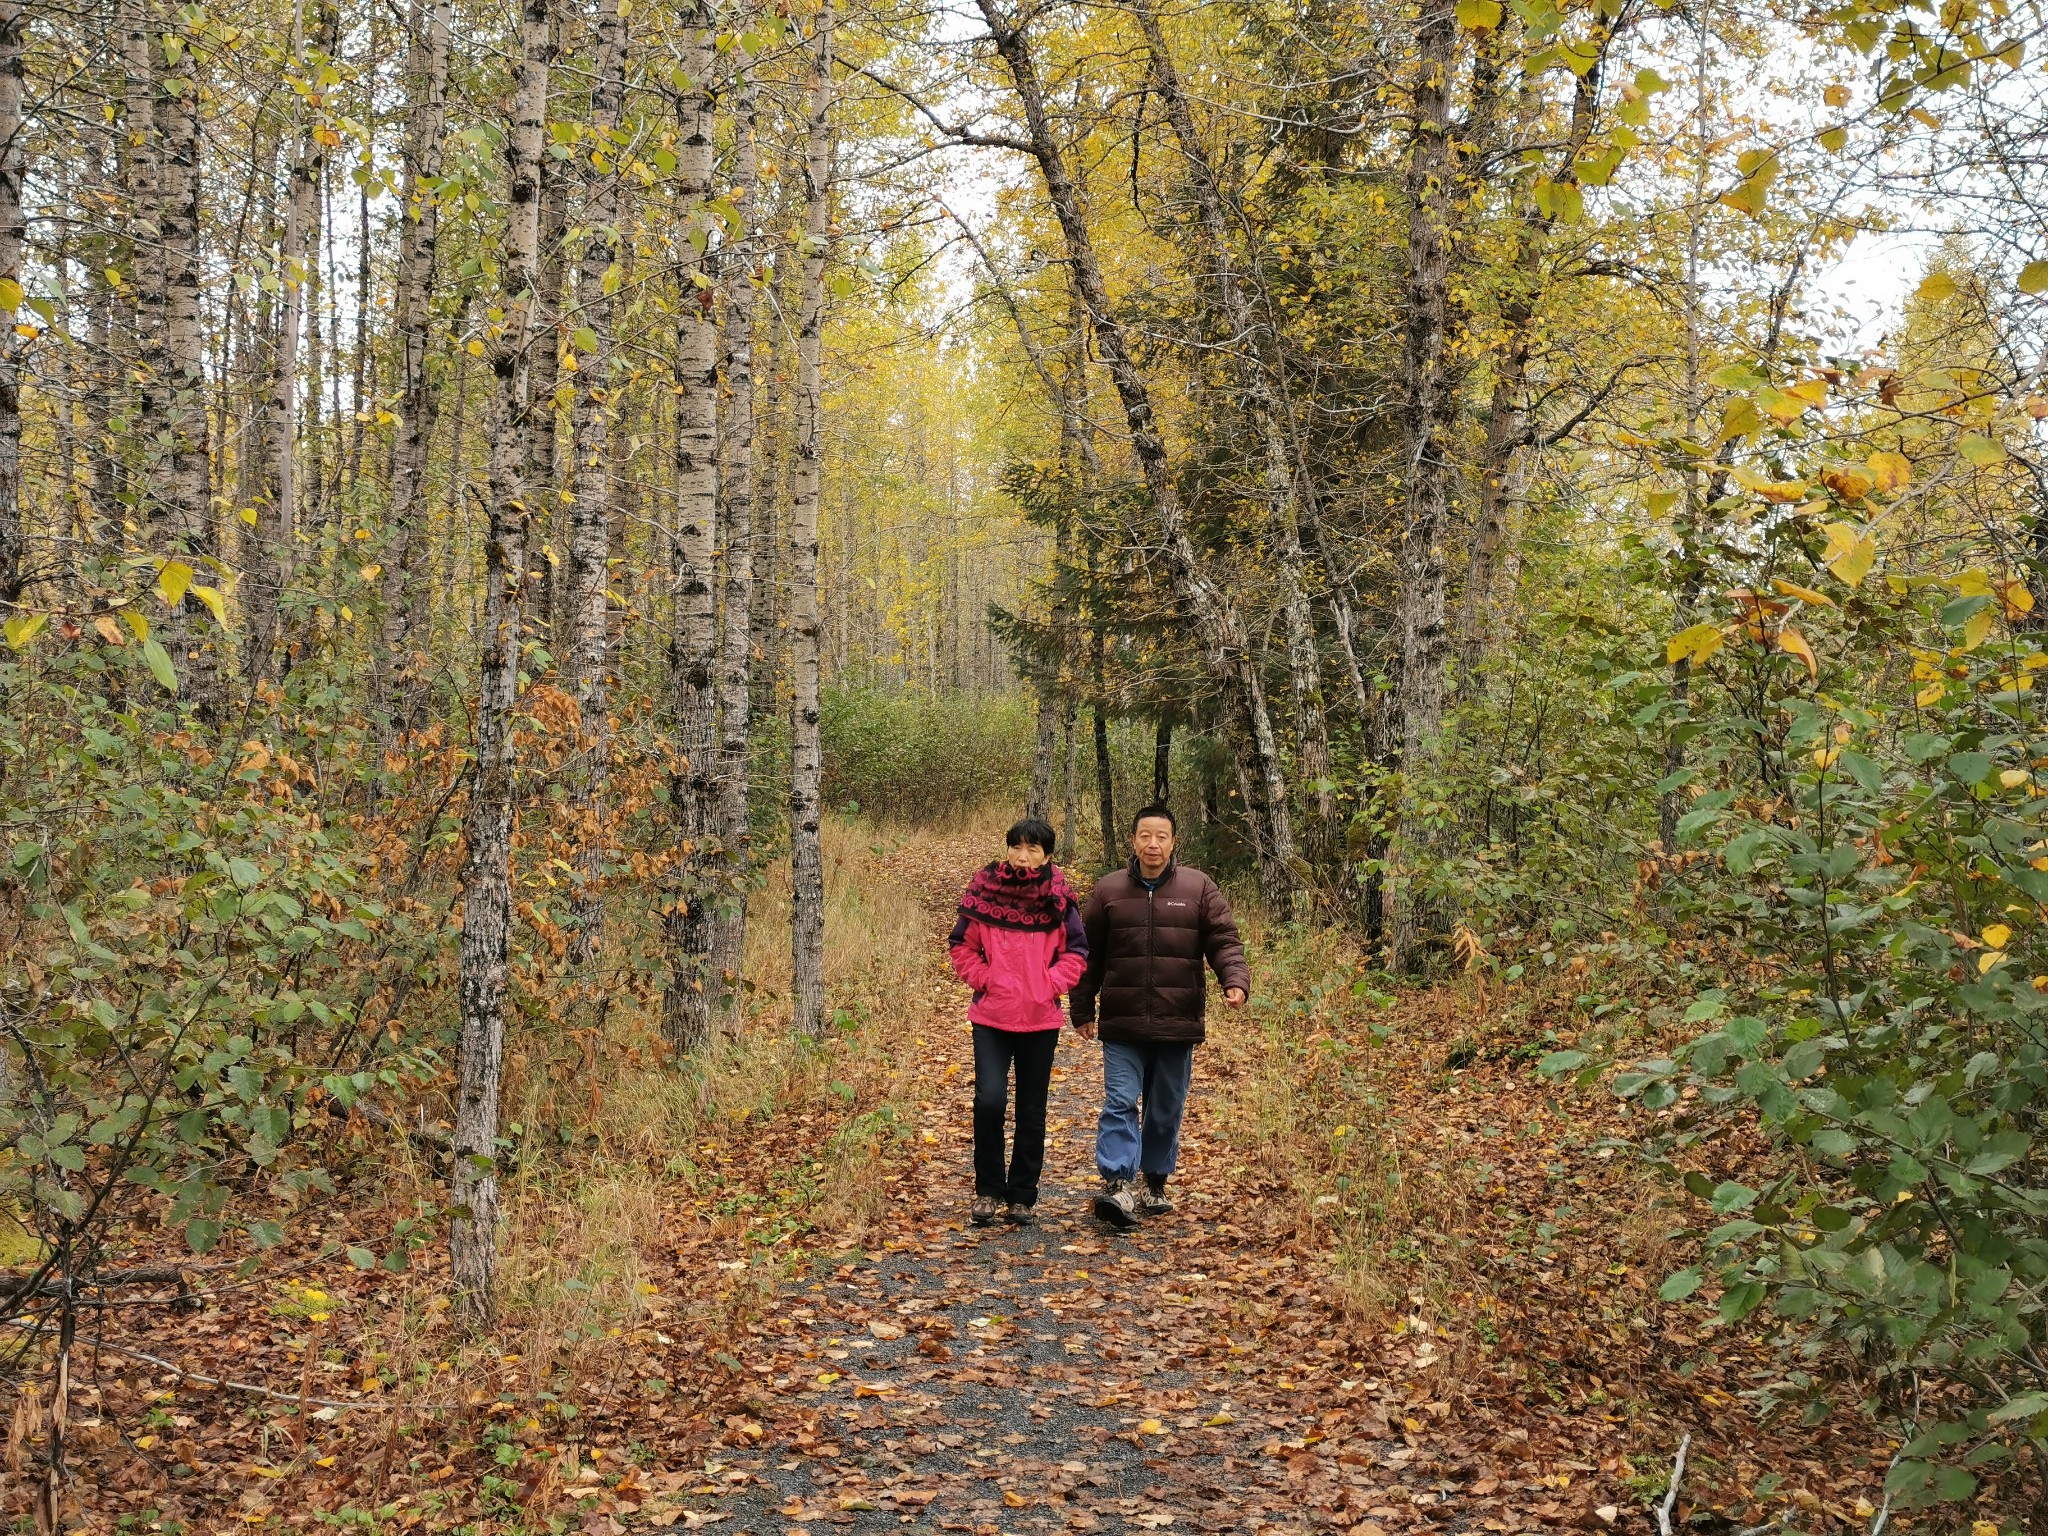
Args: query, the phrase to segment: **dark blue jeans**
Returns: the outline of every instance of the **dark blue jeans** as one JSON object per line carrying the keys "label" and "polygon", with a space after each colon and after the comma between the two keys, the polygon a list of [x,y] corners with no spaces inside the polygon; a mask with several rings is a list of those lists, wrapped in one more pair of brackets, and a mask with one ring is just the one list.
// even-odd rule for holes
{"label": "dark blue jeans", "polygon": [[[972,1027],[975,1057],[974,1150],[976,1194],[1028,1207],[1036,1203],[1044,1161],[1047,1098],[1052,1067],[1060,1030],[1008,1031],[977,1024]],[[1012,1064],[1016,1079],[1015,1139],[1005,1174],[1004,1135]]]}
{"label": "dark blue jeans", "polygon": [[1103,1043],[1104,1098],[1098,1126],[1097,1167],[1104,1178],[1135,1180],[1140,1172],[1164,1179],[1177,1167],[1179,1134],[1191,1080],[1193,1043]]}

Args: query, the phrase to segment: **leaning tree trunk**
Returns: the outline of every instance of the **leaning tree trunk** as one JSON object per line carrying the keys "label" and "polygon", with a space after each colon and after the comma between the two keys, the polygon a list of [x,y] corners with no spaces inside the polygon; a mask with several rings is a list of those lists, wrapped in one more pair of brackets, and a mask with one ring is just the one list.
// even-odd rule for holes
{"label": "leaning tree trunk", "polygon": [[[680,763],[671,785],[680,880],[666,919],[669,973],[663,1011],[664,1036],[678,1053],[698,1047],[708,1038],[712,1020],[707,973],[714,904],[718,897],[710,844],[715,838],[717,802],[717,642],[714,568],[718,489],[717,394],[717,334],[701,263],[685,270],[679,306],[673,368],[678,399],[675,453],[677,512],[670,667]],[[685,12],[686,40],[678,67],[691,84],[681,105],[682,133],[676,176],[694,217],[706,217],[701,206],[711,191],[713,159],[710,75],[713,65],[713,19],[704,0],[698,0]]]}
{"label": "leaning tree trunk", "polygon": [[485,1322],[494,1312],[498,1193],[495,1161],[512,914],[511,847],[515,804],[513,727],[526,577],[527,489],[522,480],[530,403],[528,361],[539,227],[538,175],[550,66],[550,0],[524,0],[512,117],[507,141],[509,208],[502,267],[502,325],[491,355],[493,382],[488,414],[489,482],[485,617],[467,839],[459,995],[461,1013],[450,1235],[451,1276],[467,1316]]}
{"label": "leaning tree trunk", "polygon": [[1217,300],[1230,337],[1250,344],[1253,353],[1237,367],[1262,450],[1261,487],[1278,564],[1296,731],[1299,781],[1307,785],[1313,825],[1308,838],[1311,861],[1323,865],[1334,855],[1336,804],[1331,776],[1331,754],[1304,551],[1301,542],[1294,460],[1289,439],[1287,402],[1282,398],[1279,337],[1266,304],[1255,302],[1236,263],[1231,241],[1231,209],[1195,123],[1186,93],[1151,0],[1128,0],[1152,55],[1153,79],[1187,165],[1195,192],[1205,254],[1216,278]]}
{"label": "leaning tree trunk", "polygon": [[[753,355],[757,305],[755,240],[745,233],[726,247],[721,256],[724,418],[721,435],[720,491],[724,574],[719,636],[719,700],[720,740],[717,827],[727,897],[714,917],[709,969],[720,1014],[733,1011],[740,1001],[746,927],[749,866],[749,741],[751,729],[751,630],[753,586]],[[750,67],[741,81],[734,105],[734,144],[731,201],[742,221],[754,224],[759,160],[755,134],[758,88]]]}
{"label": "leaning tree trunk", "polygon": [[824,274],[830,243],[830,205],[833,150],[831,128],[834,3],[824,0],[818,17],[806,158],[806,213],[799,326],[795,488],[791,505],[790,577],[791,668],[793,676],[791,781],[793,1025],[798,1034],[815,1037],[824,1031],[824,888],[820,838],[822,761],[819,677],[818,531],[821,488],[823,414],[821,348],[825,303]]}
{"label": "leaning tree trunk", "polygon": [[[1399,752],[1404,774],[1415,775],[1433,762],[1443,714],[1447,643],[1443,543],[1448,515],[1452,426],[1457,404],[1450,360],[1449,245],[1447,227],[1454,157],[1450,126],[1450,84],[1457,43],[1457,25],[1451,0],[1425,0],[1418,26],[1406,192],[1409,204],[1401,417],[1405,470],[1405,522],[1399,562],[1398,624],[1401,644]],[[1396,869],[1390,962],[1402,965],[1416,937],[1419,917],[1409,869]],[[1394,864],[1413,864],[1413,837],[1401,837]]]}
{"label": "leaning tree trunk", "polygon": [[392,453],[389,498],[373,708],[387,743],[417,723],[417,652],[423,649],[419,621],[424,603],[419,567],[423,552],[424,485],[438,399],[428,385],[427,360],[440,228],[440,178],[448,113],[447,99],[454,0],[413,0],[407,70],[409,102],[393,322],[399,365],[397,434]]}
{"label": "leaning tree trunk", "polygon": [[1098,344],[1122,404],[1133,447],[1150,493],[1173,587],[1192,614],[1213,671],[1224,686],[1249,756],[1247,812],[1256,831],[1262,891],[1269,903],[1288,907],[1296,876],[1296,857],[1286,776],[1272,724],[1262,676],[1241,616],[1204,568],[1191,537],[1148,390],[1112,306],[1087,223],[1081,195],[1058,144],[1035,64],[1020,27],[1006,20],[994,0],[976,0],[1016,88],[1029,132],[1032,154],[1039,165]]}
{"label": "leaning tree trunk", "polygon": [[[566,678],[578,708],[583,762],[571,788],[578,823],[572,961],[582,966],[594,957],[602,936],[603,908],[601,888],[605,846],[604,819],[610,759],[610,572],[614,486],[610,433],[615,412],[613,337],[620,223],[625,206],[620,170],[607,150],[607,165],[595,169],[585,211],[586,234],[577,281],[578,319],[596,341],[590,360],[579,372],[570,430],[575,469],[568,556]],[[618,127],[622,112],[630,27],[619,0],[599,0],[595,70],[589,112],[591,128],[608,135]]]}
{"label": "leaning tree trunk", "polygon": [[26,544],[21,502],[20,344],[14,328],[14,311],[22,291],[22,257],[26,233],[22,205],[24,166],[23,102],[25,13],[20,0],[0,0],[0,285],[6,285],[6,299],[0,309],[0,425],[0,609],[10,608],[21,600],[25,583]]}

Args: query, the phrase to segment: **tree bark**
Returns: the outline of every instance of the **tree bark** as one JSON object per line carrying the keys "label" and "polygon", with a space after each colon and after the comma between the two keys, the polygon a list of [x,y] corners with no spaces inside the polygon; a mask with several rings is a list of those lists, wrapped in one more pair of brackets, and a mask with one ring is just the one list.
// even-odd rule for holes
{"label": "tree bark", "polygon": [[487,433],[490,457],[485,625],[467,836],[459,994],[461,1011],[450,1241],[451,1275],[465,1315],[481,1323],[494,1314],[498,1195],[495,1164],[512,917],[511,848],[515,805],[513,712],[516,702],[527,559],[528,493],[523,480],[533,302],[538,279],[539,167],[551,58],[550,0],[523,0],[512,119],[507,137],[509,208],[501,271],[503,320],[490,357],[493,377]]}
{"label": "tree bark", "polygon": [[[167,492],[154,555],[183,564],[195,575],[212,545],[209,461],[205,405],[204,339],[200,316],[200,242],[201,152],[198,52],[192,36],[172,34],[164,46],[176,53],[163,77],[158,115],[166,150],[160,229],[164,256],[166,411],[170,458]],[[205,609],[189,590],[170,608],[164,638],[185,695],[209,718],[219,713],[217,630],[209,633]]]}
{"label": "tree bark", "polygon": [[[686,271],[679,304],[673,368],[678,396],[675,456],[677,510],[670,671],[680,764],[671,784],[680,881],[667,915],[669,971],[663,1014],[665,1036],[678,1053],[703,1045],[713,1024],[707,968],[717,893],[713,852],[717,822],[717,640],[714,560],[718,494],[717,389],[717,332],[711,307],[714,293],[702,262]],[[704,0],[696,0],[685,13],[686,38],[679,64],[689,86],[679,107],[681,125],[677,178],[696,218],[710,193],[713,169],[711,93],[714,19]]]}
{"label": "tree bark", "polygon": [[[297,536],[299,491],[297,474],[300,354],[313,278],[315,205],[325,150],[317,139],[307,104],[294,92],[293,119],[298,132],[286,204],[286,220],[275,269],[280,287],[265,433],[268,467],[265,494],[257,504],[246,611],[248,635],[243,669],[252,684],[272,678],[281,631],[279,609],[291,571]],[[338,16],[333,8],[315,0],[318,47],[329,48]],[[301,27],[293,49],[303,62],[306,40]]]}
{"label": "tree bark", "polygon": [[159,446],[164,434],[164,266],[161,235],[161,142],[156,123],[156,43],[147,0],[119,0],[123,50],[123,107],[126,144],[123,166],[128,257],[125,277],[133,292],[133,410],[128,438],[140,446],[129,473],[130,517],[142,524],[159,518],[163,466]]}
{"label": "tree bark", "polygon": [[525,473],[533,515],[539,520],[529,535],[543,547],[533,562],[542,575],[534,628],[543,632],[559,666],[569,631],[566,564],[556,542],[555,530],[563,520],[560,419],[557,397],[561,378],[562,314],[570,167],[545,153],[540,164],[540,205],[537,262],[538,283],[532,318],[530,425],[525,444],[528,460]]}
{"label": "tree bark", "polygon": [[[1404,774],[1424,772],[1435,758],[1443,711],[1447,644],[1445,573],[1442,545],[1448,516],[1452,426],[1457,403],[1451,375],[1448,216],[1454,158],[1449,117],[1451,76],[1457,47],[1457,25],[1451,0],[1422,0],[1411,92],[1411,127],[1405,181],[1408,210],[1401,422],[1404,454],[1405,520],[1399,559],[1398,620],[1401,648],[1399,753]],[[1391,965],[1403,966],[1417,934],[1420,916],[1412,884],[1413,836],[1393,838]]]}
{"label": "tree bark", "polygon": [[1174,722],[1172,715],[1162,714],[1156,723],[1152,791],[1152,804],[1171,805],[1171,769]]}
{"label": "tree bark", "polygon": [[1295,882],[1295,849],[1286,776],[1273,731],[1263,680],[1241,617],[1204,568],[1192,540],[1146,384],[1111,305],[1080,194],[1054,135],[1036,66],[1020,27],[1007,20],[994,0],[976,0],[1017,91],[1027,125],[1032,153],[1040,168],[1100,350],[1122,403],[1132,445],[1150,493],[1172,585],[1191,612],[1214,674],[1224,686],[1251,762],[1246,778],[1253,798],[1247,808],[1255,830],[1263,895],[1277,907],[1288,907]]}
{"label": "tree bark", "polygon": [[793,1028],[802,1036],[821,1037],[825,1024],[824,967],[824,889],[820,838],[822,773],[819,680],[818,528],[822,461],[822,333],[825,309],[824,273],[829,252],[833,148],[831,122],[834,0],[823,0],[817,21],[812,88],[807,128],[805,233],[802,246],[802,293],[799,317],[795,486],[791,511],[790,572],[791,669],[793,674],[791,791]]}
{"label": "tree bark", "polygon": [[[0,283],[10,285],[10,295],[22,292],[22,258],[26,235],[22,198],[25,156],[23,110],[25,12],[20,0],[0,0]],[[26,542],[21,496],[20,348],[14,328],[18,300],[10,299],[0,318],[0,444],[0,610],[20,603],[25,588]]]}
{"label": "tree bark", "polygon": [[750,67],[746,66],[735,100],[732,202],[742,222],[742,233],[721,252],[724,418],[720,438],[720,491],[724,572],[719,637],[719,716],[721,733],[718,794],[717,837],[724,864],[725,899],[715,916],[709,963],[717,1010],[728,1014],[740,1005],[750,873],[748,782],[752,671],[754,382],[753,375],[757,297],[755,222],[759,156],[755,136],[758,87]]}
{"label": "tree bark", "polygon": [[610,432],[616,410],[613,335],[624,190],[610,142],[621,121],[630,27],[619,0],[598,0],[595,68],[589,111],[590,127],[604,138],[604,164],[594,164],[583,222],[587,229],[577,280],[578,319],[595,336],[595,350],[579,372],[570,430],[575,469],[566,580],[569,627],[564,668],[569,690],[577,701],[583,761],[571,790],[579,825],[572,962],[587,965],[601,943],[603,920],[602,881],[605,847],[604,821],[610,764],[610,558],[614,494]]}
{"label": "tree bark", "polygon": [[438,401],[428,382],[427,363],[440,230],[440,192],[430,184],[441,176],[448,112],[447,97],[453,18],[453,0],[412,0],[407,68],[409,108],[406,132],[393,327],[398,353],[398,425],[392,458],[380,621],[374,706],[386,743],[419,723],[418,651],[422,650],[420,565],[424,552],[425,479]]}
{"label": "tree bark", "polygon": [[1403,764],[1412,770],[1425,765],[1441,723],[1446,659],[1444,538],[1452,464],[1449,437],[1457,404],[1449,359],[1450,329],[1448,202],[1453,164],[1450,125],[1450,85],[1457,43],[1457,25],[1451,0],[1423,0],[1412,89],[1412,121],[1405,184],[1408,205],[1402,420],[1405,467],[1405,523],[1400,555],[1401,749]]}

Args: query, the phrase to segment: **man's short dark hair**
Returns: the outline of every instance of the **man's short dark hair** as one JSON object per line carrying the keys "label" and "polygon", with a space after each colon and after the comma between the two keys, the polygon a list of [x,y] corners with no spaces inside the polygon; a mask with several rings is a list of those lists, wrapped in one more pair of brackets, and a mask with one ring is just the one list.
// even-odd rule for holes
{"label": "man's short dark hair", "polygon": [[1172,810],[1165,803],[1153,803],[1138,810],[1134,816],[1131,825],[1131,832],[1134,836],[1139,824],[1146,819],[1153,818],[1166,820],[1177,838],[1177,820]]}
{"label": "man's short dark hair", "polygon": [[1025,817],[1012,825],[1006,835],[1006,847],[1016,847],[1027,843],[1037,846],[1050,858],[1056,851],[1056,832],[1049,822],[1037,817]]}

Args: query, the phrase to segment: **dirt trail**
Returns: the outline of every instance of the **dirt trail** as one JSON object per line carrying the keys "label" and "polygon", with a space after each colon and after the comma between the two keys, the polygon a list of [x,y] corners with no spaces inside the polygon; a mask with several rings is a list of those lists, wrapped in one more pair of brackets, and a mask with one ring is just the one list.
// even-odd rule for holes
{"label": "dirt trail", "polygon": [[[914,1196],[889,1227],[877,1259],[787,1298],[759,1359],[774,1362],[764,1442],[707,1462],[704,1480],[658,1478],[689,1510],[684,1520],[774,1536],[822,1525],[859,1532],[925,1527],[991,1533],[1054,1529],[1304,1530],[1399,1518],[1438,1498],[1415,1446],[1396,1440],[1358,1381],[1333,1381],[1301,1347],[1333,1327],[1290,1260],[1271,1252],[1252,1226],[1240,1226],[1199,1058],[1172,1214],[1118,1235],[1089,1213],[1100,1048],[1064,1034],[1052,1082],[1046,1179],[1035,1226],[970,1227],[972,1055],[962,996],[938,1005],[910,1042],[945,1079],[920,1128]],[[950,847],[903,856],[901,873],[929,894],[936,936],[976,850]],[[1277,1325],[1290,1348],[1280,1353],[1261,1342]]]}

